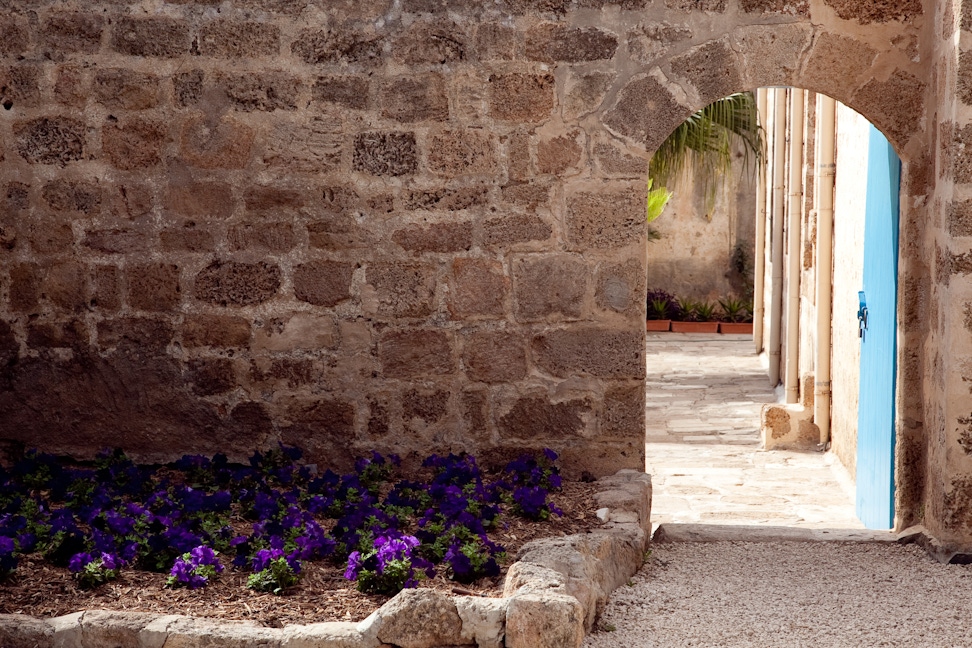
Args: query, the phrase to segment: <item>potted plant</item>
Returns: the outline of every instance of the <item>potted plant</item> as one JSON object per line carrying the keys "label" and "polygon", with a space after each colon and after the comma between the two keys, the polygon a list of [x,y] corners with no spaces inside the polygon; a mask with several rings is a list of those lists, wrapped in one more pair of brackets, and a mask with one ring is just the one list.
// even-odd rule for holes
{"label": "potted plant", "polygon": [[647,316],[646,329],[649,331],[668,331],[672,320],[678,317],[681,311],[679,304],[675,297],[669,293],[663,290],[652,290],[647,293]]}
{"label": "potted plant", "polygon": [[705,301],[694,301],[686,299],[679,302],[683,314],[678,320],[672,322],[672,332],[701,333],[718,333],[718,325],[715,304]]}
{"label": "potted plant", "polygon": [[726,334],[753,334],[752,313],[752,308],[751,304],[730,296],[718,301],[728,321],[720,322],[719,332]]}

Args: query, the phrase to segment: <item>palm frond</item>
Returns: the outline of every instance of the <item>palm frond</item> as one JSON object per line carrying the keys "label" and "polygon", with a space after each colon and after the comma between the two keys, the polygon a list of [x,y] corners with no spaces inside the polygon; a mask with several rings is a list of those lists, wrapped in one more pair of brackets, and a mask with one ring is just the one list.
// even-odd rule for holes
{"label": "palm frond", "polygon": [[723,183],[732,169],[734,148],[737,142],[741,142],[747,170],[753,159],[758,163],[764,158],[762,130],[759,125],[755,98],[752,92],[735,93],[712,103],[689,117],[670,134],[654,154],[649,165],[649,177],[663,187],[677,185],[690,170],[693,176],[701,182],[708,202],[714,203],[717,188]]}

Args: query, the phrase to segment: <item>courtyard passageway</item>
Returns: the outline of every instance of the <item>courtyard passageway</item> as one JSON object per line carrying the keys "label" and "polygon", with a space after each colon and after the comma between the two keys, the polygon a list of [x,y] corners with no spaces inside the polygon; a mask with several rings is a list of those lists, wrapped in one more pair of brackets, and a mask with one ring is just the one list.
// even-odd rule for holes
{"label": "courtyard passageway", "polygon": [[646,441],[647,472],[652,475],[653,491],[652,521],[656,523],[750,524],[812,528],[864,528],[855,516],[850,486],[823,453],[759,450],[759,420],[762,404],[777,401],[749,336],[648,333],[647,348],[646,413],[647,424]]}
{"label": "courtyard passageway", "polygon": [[[972,646],[972,566],[938,564],[916,545],[896,544],[891,533],[865,530],[855,516],[851,496],[823,452],[760,451],[758,433],[760,406],[776,399],[749,337],[648,333],[647,351],[647,469],[654,485],[652,521],[681,531],[652,543],[645,565],[626,585],[615,590],[594,632],[585,639],[583,648],[763,647]],[[879,540],[863,542],[780,541],[780,537],[793,537]],[[683,529],[712,524],[694,536],[721,540],[694,543]],[[780,526],[803,528],[777,530],[775,537],[759,533]],[[760,529],[726,525],[758,525]]]}

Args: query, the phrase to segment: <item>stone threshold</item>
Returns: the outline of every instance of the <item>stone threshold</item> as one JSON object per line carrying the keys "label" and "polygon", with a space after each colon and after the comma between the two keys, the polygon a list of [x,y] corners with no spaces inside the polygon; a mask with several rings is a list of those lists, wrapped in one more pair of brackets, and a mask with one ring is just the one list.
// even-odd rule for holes
{"label": "stone threshold", "polygon": [[186,616],[92,610],[45,620],[18,614],[0,615],[0,648],[393,648],[426,648],[475,646],[479,648],[579,648],[586,633],[591,632],[612,591],[629,580],[641,567],[650,537],[651,476],[635,470],[623,470],[599,480],[595,499],[603,526],[588,533],[533,541],[522,547],[504,579],[504,597],[452,596],[426,588],[403,590],[362,622],[330,622],[286,626],[281,629],[267,628],[250,621],[220,621]]}

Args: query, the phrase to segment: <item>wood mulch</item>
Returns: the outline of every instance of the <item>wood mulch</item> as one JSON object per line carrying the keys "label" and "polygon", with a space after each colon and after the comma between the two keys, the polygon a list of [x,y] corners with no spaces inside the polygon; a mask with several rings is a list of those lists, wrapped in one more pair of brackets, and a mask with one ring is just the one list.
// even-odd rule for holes
{"label": "wood mulch", "polygon": [[[387,601],[389,597],[359,593],[352,583],[343,578],[344,567],[322,562],[304,562],[302,581],[281,596],[255,592],[244,587],[248,573],[227,568],[213,584],[197,590],[165,588],[166,575],[127,569],[115,580],[89,591],[78,589],[67,569],[55,567],[29,556],[23,558],[15,574],[0,585],[0,613],[19,613],[39,617],[51,617],[92,609],[186,615],[231,620],[250,620],[269,627],[330,621],[360,621]],[[500,597],[507,568],[513,563],[520,548],[531,540],[586,532],[601,525],[595,514],[595,484],[563,480],[563,489],[550,497],[564,512],[563,518],[554,516],[547,522],[533,522],[504,513],[505,526],[491,533],[489,538],[505,547],[507,556],[500,576],[494,579],[483,579],[470,585],[460,585],[440,575],[419,584],[452,593]]]}

